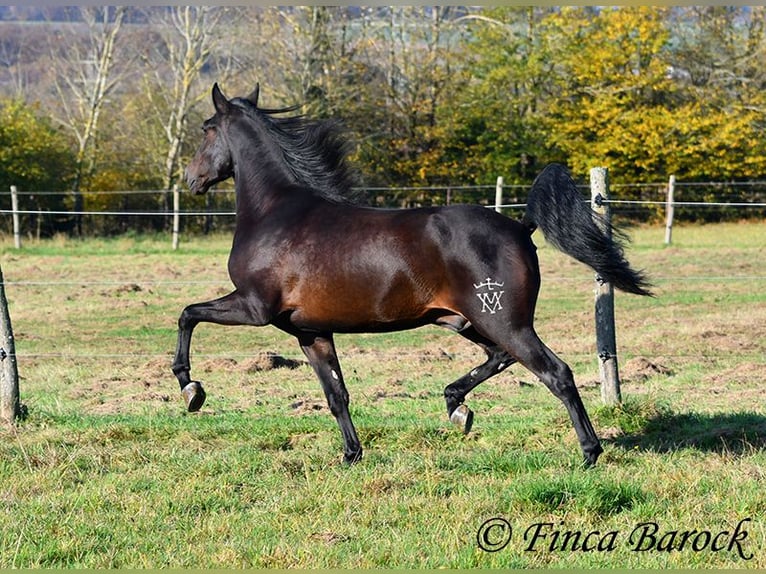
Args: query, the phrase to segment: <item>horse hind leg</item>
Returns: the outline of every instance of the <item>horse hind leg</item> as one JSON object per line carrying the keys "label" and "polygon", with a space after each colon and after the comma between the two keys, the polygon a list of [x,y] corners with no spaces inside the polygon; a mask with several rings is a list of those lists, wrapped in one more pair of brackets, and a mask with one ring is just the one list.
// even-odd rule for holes
{"label": "horse hind leg", "polygon": [[449,385],[444,390],[444,394],[448,416],[451,422],[459,428],[464,434],[468,434],[472,428],[474,413],[464,402],[466,395],[477,386],[491,377],[500,373],[517,361],[500,347],[477,333],[473,327],[469,326],[458,333],[482,347],[488,356],[485,363],[473,369],[468,373]]}
{"label": "horse hind leg", "polygon": [[519,362],[536,375],[556,397],[563,402],[571,419],[581,447],[586,465],[591,466],[596,463],[598,457],[603,451],[599,440],[591,423],[578,391],[575,385],[573,375],[569,366],[554,354],[539,338],[531,327],[526,327],[516,332],[508,339],[512,343],[505,347],[507,351],[517,358]]}
{"label": "horse hind leg", "polygon": [[363,451],[355,429],[349,413],[349,395],[344,383],[332,336],[328,334],[323,336],[311,335],[299,335],[299,342],[304,353],[308,359],[319,379],[326,397],[329,409],[335,418],[340,429],[344,444],[344,461],[350,464],[357,462],[362,458]]}

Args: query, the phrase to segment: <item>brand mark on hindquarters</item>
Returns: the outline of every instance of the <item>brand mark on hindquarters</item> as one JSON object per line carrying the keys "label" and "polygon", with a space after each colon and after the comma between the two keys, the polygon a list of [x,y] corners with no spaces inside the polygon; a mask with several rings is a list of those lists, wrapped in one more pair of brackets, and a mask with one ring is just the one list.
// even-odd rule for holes
{"label": "brand mark on hindquarters", "polygon": [[502,309],[501,299],[504,291],[498,289],[503,287],[504,283],[493,281],[490,277],[482,282],[473,285],[477,292],[476,295],[482,303],[482,307],[481,312],[493,314]]}

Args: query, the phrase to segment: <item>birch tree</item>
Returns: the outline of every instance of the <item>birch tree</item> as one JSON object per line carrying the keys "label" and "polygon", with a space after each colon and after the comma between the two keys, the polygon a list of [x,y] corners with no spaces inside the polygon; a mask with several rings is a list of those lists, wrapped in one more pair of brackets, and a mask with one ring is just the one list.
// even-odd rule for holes
{"label": "birch tree", "polygon": [[[148,56],[147,62],[153,69],[151,81],[146,83],[146,94],[156,117],[160,122],[167,147],[164,154],[163,189],[170,190],[179,177],[182,147],[188,131],[189,115],[195,105],[210,96],[208,90],[199,89],[199,82],[204,66],[209,63],[217,41],[217,29],[223,10],[208,6],[173,6],[160,17],[153,20],[153,24],[158,32],[160,42],[154,53]],[[217,77],[217,81],[224,82],[226,77]]]}
{"label": "birch tree", "polygon": [[352,73],[352,58],[358,44],[363,42],[358,32],[351,38],[349,9],[345,7],[311,6],[269,8],[264,12],[263,33],[258,39],[261,61],[257,64],[263,74],[264,69],[269,71],[268,92],[282,92],[282,100],[306,104],[306,111],[312,115],[324,117],[338,115],[348,111],[348,100],[350,92],[358,93],[362,86],[354,85],[352,89],[348,84]]}
{"label": "birch tree", "polygon": [[[74,41],[65,42],[58,36],[52,45],[52,62],[58,72],[55,82],[55,88],[59,101],[59,120],[70,129],[77,142],[76,164],[72,187],[75,212],[82,212],[84,203],[81,188],[92,174],[95,168],[98,133],[101,114],[108,97],[119,81],[120,75],[114,73],[115,54],[126,12],[126,7],[84,7],[79,10],[86,29],[84,41],[80,42],[74,33]],[[77,234],[82,235],[82,217],[76,216]]]}

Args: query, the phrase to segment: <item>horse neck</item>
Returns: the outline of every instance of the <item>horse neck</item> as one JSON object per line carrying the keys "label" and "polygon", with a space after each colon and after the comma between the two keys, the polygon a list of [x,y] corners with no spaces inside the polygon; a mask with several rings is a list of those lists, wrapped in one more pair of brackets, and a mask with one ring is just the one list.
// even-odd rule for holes
{"label": "horse neck", "polygon": [[235,169],[235,181],[237,208],[237,217],[248,218],[263,216],[278,202],[286,199],[294,185],[292,175],[287,171],[279,157],[274,157],[277,152],[263,140],[254,128],[250,127],[246,130],[239,129],[243,133],[238,133],[240,145],[232,146]]}

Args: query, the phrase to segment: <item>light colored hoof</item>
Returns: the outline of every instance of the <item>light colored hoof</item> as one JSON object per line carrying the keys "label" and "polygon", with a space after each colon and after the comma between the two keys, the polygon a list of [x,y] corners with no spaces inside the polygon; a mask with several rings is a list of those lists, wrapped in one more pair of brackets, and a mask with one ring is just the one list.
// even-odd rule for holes
{"label": "light colored hoof", "polygon": [[461,404],[454,410],[450,416],[450,421],[458,427],[466,435],[470,432],[473,422],[473,413],[465,404]]}
{"label": "light colored hoof", "polygon": [[192,381],[185,386],[182,390],[182,394],[186,404],[188,412],[195,412],[200,410],[204,403],[206,398],[206,394],[200,382]]}

